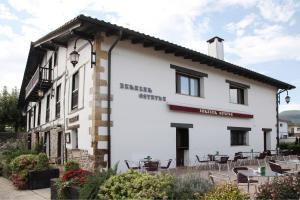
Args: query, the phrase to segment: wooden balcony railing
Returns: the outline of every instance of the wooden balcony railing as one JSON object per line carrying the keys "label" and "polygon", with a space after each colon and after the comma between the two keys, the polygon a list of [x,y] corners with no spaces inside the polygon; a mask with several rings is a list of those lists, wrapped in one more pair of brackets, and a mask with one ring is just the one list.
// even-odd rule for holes
{"label": "wooden balcony railing", "polygon": [[25,99],[27,99],[34,91],[36,94],[36,90],[39,88],[36,86],[39,86],[44,90],[48,88],[52,82],[53,78],[53,69],[51,69],[43,67],[38,67],[25,89],[26,94]]}

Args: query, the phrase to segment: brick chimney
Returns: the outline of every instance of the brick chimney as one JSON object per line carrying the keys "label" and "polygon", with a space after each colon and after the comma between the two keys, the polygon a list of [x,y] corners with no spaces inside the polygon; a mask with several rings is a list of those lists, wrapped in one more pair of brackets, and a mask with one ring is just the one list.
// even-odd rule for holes
{"label": "brick chimney", "polygon": [[216,36],[212,38],[208,40],[207,39],[208,45],[208,55],[216,58],[222,60],[224,60],[224,54],[223,41],[225,40],[219,37]]}

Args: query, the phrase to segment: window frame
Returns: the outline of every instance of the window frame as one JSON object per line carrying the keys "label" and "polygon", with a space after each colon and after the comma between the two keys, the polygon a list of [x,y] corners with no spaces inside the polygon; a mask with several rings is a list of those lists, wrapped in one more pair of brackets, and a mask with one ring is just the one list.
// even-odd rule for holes
{"label": "window frame", "polygon": [[[229,103],[243,105],[248,105],[248,90],[250,89],[250,85],[248,85],[241,83],[229,80],[225,80],[225,82],[229,84],[228,88],[229,96]],[[236,98],[237,102],[232,101],[231,98],[231,87],[235,87],[232,89],[237,89],[236,95],[238,96],[234,97]],[[239,91],[244,91],[242,92],[243,95],[239,97],[239,95],[241,92],[239,93]]]}
{"label": "window frame", "polygon": [[60,118],[61,104],[61,84],[60,84],[56,87],[56,91],[55,104],[55,115],[56,119]]}
{"label": "window frame", "polygon": [[[197,97],[201,97],[201,89],[200,91],[201,86],[201,82],[200,77],[194,76],[180,72],[176,72],[176,94],[184,95],[188,96]],[[182,93],[181,88],[181,77],[184,77],[188,79],[188,94],[186,94]],[[197,95],[192,95],[191,84],[191,79],[196,80],[197,82],[197,87],[198,85],[197,91]]]}
{"label": "window frame", "polygon": [[[79,109],[78,108],[79,92],[79,71],[76,71],[72,76],[72,86],[71,90],[72,88],[71,93],[71,110]],[[78,82],[78,88],[75,88],[75,76],[77,76]],[[77,99],[75,103],[74,101],[74,95]],[[75,105],[73,104],[76,103]]]}
{"label": "window frame", "polygon": [[48,94],[46,98],[46,110],[45,115],[46,113],[45,117],[45,121],[46,123],[49,122],[50,118],[50,94]]}
{"label": "window frame", "polygon": [[[245,130],[230,130],[230,146],[249,146],[249,131]],[[238,137],[234,139],[233,140],[233,136]],[[240,134],[243,134],[241,137]]]}

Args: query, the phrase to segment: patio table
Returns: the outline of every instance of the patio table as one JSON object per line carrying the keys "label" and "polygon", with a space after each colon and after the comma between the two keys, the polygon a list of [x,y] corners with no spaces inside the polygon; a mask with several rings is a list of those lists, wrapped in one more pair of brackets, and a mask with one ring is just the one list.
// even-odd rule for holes
{"label": "patio table", "polygon": [[259,177],[257,178],[263,177],[267,178],[268,183],[271,177],[275,177],[282,176],[282,174],[277,173],[267,169],[266,168],[265,173],[262,174],[255,170],[250,169],[248,170],[240,170],[237,172],[247,177],[248,181],[248,190],[249,192],[250,185],[250,181],[251,177]]}
{"label": "patio table", "polygon": [[252,160],[253,158],[254,160],[255,156],[256,156],[262,152],[258,152],[250,151],[248,152],[242,152],[240,153],[245,154],[252,155],[250,156]]}

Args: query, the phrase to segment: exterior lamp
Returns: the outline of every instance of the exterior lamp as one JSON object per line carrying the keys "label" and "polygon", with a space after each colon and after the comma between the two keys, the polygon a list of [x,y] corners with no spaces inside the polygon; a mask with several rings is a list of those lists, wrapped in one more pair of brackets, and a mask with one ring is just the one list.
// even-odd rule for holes
{"label": "exterior lamp", "polygon": [[286,103],[289,104],[290,102],[290,96],[288,94],[288,90],[287,92],[287,96],[285,98]]}
{"label": "exterior lamp", "polygon": [[38,97],[43,97],[44,96],[44,92],[42,90],[38,90]]}
{"label": "exterior lamp", "polygon": [[[78,38],[75,40],[74,49],[70,54],[70,61],[73,66],[74,67],[75,67],[79,60],[79,58],[80,54],[76,51],[76,45],[78,40],[82,38]],[[91,47],[91,69],[96,63],[96,54],[93,50],[93,45],[91,40],[89,39],[87,39],[83,38],[83,39],[88,41]]]}
{"label": "exterior lamp", "polygon": [[26,113],[23,109],[22,114],[22,116],[25,117],[26,115]]}
{"label": "exterior lamp", "polygon": [[75,44],[74,49],[70,54],[70,61],[73,66],[74,67],[75,67],[79,60],[79,58],[80,54],[76,51],[76,46]]}

